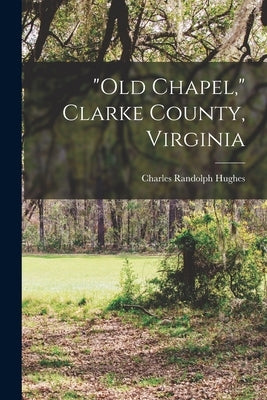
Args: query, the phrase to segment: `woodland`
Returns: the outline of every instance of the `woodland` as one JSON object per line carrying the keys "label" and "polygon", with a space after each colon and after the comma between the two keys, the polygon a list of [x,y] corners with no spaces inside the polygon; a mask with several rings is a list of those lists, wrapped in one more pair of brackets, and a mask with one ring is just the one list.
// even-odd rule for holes
{"label": "woodland", "polygon": [[[22,395],[24,400],[116,399],[261,400],[266,397],[266,313],[267,202],[264,198],[204,199],[198,198],[170,199],[163,196],[156,198],[25,198],[22,192],[22,277]],[[31,66],[48,63],[146,63],[150,62],[175,63],[265,63],[267,58],[267,0],[202,0],[139,0],[22,0],[22,64]],[[258,136],[266,127],[267,116],[265,112],[250,138],[255,141],[258,150],[253,165],[266,158],[266,151]],[[41,111],[35,120],[45,131],[53,127],[54,120]],[[23,125],[23,141],[29,126],[27,118]],[[265,171],[258,177],[263,188]],[[266,102],[266,81],[259,90],[264,90]],[[148,274],[147,279],[140,279],[145,270]],[[23,169],[22,180],[28,178]]]}

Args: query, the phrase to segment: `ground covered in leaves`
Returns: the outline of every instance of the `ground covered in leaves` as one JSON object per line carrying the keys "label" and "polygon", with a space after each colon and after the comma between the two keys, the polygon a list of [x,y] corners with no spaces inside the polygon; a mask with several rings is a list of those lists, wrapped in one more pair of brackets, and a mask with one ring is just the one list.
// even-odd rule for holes
{"label": "ground covered in leaves", "polygon": [[143,400],[169,399],[178,400],[202,400],[206,399],[221,400],[262,400],[267,398],[266,383],[265,333],[263,323],[258,319],[240,317],[227,318],[223,315],[207,316],[200,313],[191,314],[185,313],[175,314],[158,320],[135,313],[126,313],[98,314],[85,321],[61,320],[52,315],[23,316],[23,400],[31,399],[68,400],[72,399]]}

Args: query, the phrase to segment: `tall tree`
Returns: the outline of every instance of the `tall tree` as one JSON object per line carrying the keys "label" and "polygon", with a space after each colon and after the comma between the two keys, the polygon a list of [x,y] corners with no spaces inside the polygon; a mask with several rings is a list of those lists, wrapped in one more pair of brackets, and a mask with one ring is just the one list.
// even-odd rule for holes
{"label": "tall tree", "polygon": [[221,61],[234,61],[248,58],[257,61],[266,55],[266,33],[263,28],[266,24],[266,0],[228,0],[224,2],[201,0],[188,1],[174,0],[144,0],[137,2],[122,0],[112,0],[108,2],[101,0],[23,0],[22,5],[23,18],[22,22],[23,34],[23,55],[26,61],[52,60],[63,61],[110,61],[120,59],[124,61],[208,61],[212,60]]}
{"label": "tall tree", "polygon": [[39,238],[41,247],[44,248],[45,242],[44,224],[44,201],[43,199],[39,199],[37,202],[38,206],[39,216]]}
{"label": "tall tree", "polygon": [[97,240],[98,246],[99,248],[103,248],[105,244],[105,234],[104,215],[104,210],[103,199],[97,199]]}
{"label": "tall tree", "polygon": [[267,0],[263,0],[262,2],[261,11],[261,20],[263,25],[266,26],[267,24]]}
{"label": "tall tree", "polygon": [[176,210],[177,200],[175,199],[170,199],[169,202],[169,239],[172,239],[174,236],[176,225]]}
{"label": "tall tree", "polygon": [[131,40],[129,33],[129,22],[128,20],[129,16],[128,12],[128,8],[124,0],[111,0],[111,5],[109,10],[107,24],[102,44],[100,48],[98,57],[98,61],[103,61],[106,52],[111,42],[113,32],[115,25],[116,20],[117,22],[117,29],[119,38],[122,46],[121,61],[130,61],[132,51],[132,47]]}
{"label": "tall tree", "polygon": [[52,0],[30,1],[24,0],[22,3],[22,10],[28,12],[33,9],[35,14],[33,18],[35,19],[39,18],[39,29],[33,50],[30,56],[29,61],[38,61],[42,53],[43,48],[46,41],[50,33],[50,26],[54,18],[57,11],[62,4],[64,0]]}
{"label": "tall tree", "polygon": [[91,207],[89,203],[89,201],[88,199],[84,199],[83,201],[84,213],[84,229],[86,232],[89,228],[89,220],[90,222],[89,218]]}
{"label": "tall tree", "polygon": [[122,221],[122,200],[108,200],[109,204],[111,219],[111,223],[113,231],[113,246],[115,249],[119,249],[121,242]]}

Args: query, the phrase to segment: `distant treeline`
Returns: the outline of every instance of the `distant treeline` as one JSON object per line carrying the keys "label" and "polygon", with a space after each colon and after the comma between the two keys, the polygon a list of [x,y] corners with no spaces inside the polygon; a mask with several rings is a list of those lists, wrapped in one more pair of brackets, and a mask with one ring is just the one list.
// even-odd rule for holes
{"label": "distant treeline", "polygon": [[182,230],[187,220],[199,213],[204,214],[216,213],[216,217],[223,219],[225,215],[230,216],[233,222],[233,226],[240,221],[246,221],[250,230],[261,235],[266,231],[267,209],[267,202],[263,200],[170,200],[162,199],[160,200],[27,200],[23,202],[22,247],[23,252],[37,252],[41,251],[54,253],[107,251],[151,252],[160,252],[166,249],[170,239]]}

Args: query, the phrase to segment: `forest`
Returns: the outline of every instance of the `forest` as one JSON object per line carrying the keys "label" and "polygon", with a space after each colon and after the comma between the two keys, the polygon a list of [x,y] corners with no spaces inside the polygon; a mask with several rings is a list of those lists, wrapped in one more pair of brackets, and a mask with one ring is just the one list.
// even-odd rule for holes
{"label": "forest", "polygon": [[228,61],[263,61],[266,56],[266,10],[266,1],[253,0],[237,1],[232,0],[224,2],[207,0],[203,1],[192,0],[188,1],[143,0],[137,3],[132,1],[120,0],[105,1],[101,0],[81,0],[77,1],[67,0],[44,0],[40,1],[30,0],[22,0],[22,7],[23,16],[22,23],[22,45],[23,61],[29,62],[34,61],[72,61],[79,62],[98,61],[129,60],[142,62],[155,61],[182,61],[187,62]]}
{"label": "forest", "polygon": [[182,200],[178,199],[142,200],[138,199],[130,200],[92,200],[39,200],[25,200],[23,206],[23,228],[22,244],[24,252],[37,253],[42,251],[50,253],[87,253],[104,251],[105,252],[143,252],[160,253],[165,251],[169,242],[176,234],[189,226],[192,219],[209,215],[217,222],[217,230],[226,229],[231,237],[233,226],[246,224],[247,231],[263,237],[265,233],[266,223],[266,200]]}
{"label": "forest", "polygon": [[[60,77],[70,83],[66,92],[59,86],[52,87],[47,76],[53,64],[56,78],[59,70],[55,65],[91,64],[113,69],[115,64],[153,63],[190,65],[229,64],[250,64],[262,66],[267,58],[267,0],[188,1],[180,0],[22,0],[21,38],[23,75],[22,88],[25,101],[22,129],[22,140],[25,147],[30,133],[33,137],[42,136],[43,144],[35,150],[33,163],[39,159],[38,167],[45,172],[32,178],[37,190],[29,191],[29,175],[22,156],[22,399],[69,400],[73,399],[142,400],[170,399],[177,400],[263,400],[266,396],[266,297],[267,221],[266,180],[266,80],[256,84],[246,104],[252,116],[246,123],[246,139],[252,147],[247,168],[256,172],[243,197],[234,191],[213,199],[191,190],[170,198],[162,192],[134,197],[121,196],[126,190],[119,187],[117,197],[71,196],[75,190],[65,197],[44,195],[39,189],[54,183],[50,157],[43,161],[42,155],[51,137],[58,135],[59,128],[56,122],[61,104],[87,91],[91,97],[95,95],[82,83],[83,75]],[[56,105],[41,106],[42,96],[29,100],[25,94],[31,87],[36,65],[50,65],[41,77],[40,84],[46,90],[58,91],[61,97]],[[124,139],[130,131],[128,121],[114,120],[114,132],[123,143],[117,154],[120,163],[107,164],[110,170],[123,169],[122,177],[128,173],[124,163],[126,153],[137,154],[132,142],[125,152]],[[76,187],[78,182],[71,170],[72,159],[67,162],[67,176],[69,187]],[[77,158],[84,154],[81,142],[77,138],[77,143],[64,143],[65,148],[78,145]],[[92,145],[99,153],[116,147],[105,148],[97,138]],[[98,163],[92,173],[98,177],[102,160],[92,153]],[[96,127],[107,134],[109,124],[103,124]],[[103,183],[108,186],[111,174],[107,174]],[[242,157],[242,150],[232,154]],[[54,181],[60,185],[60,175]],[[192,162],[182,158],[179,162]]]}

